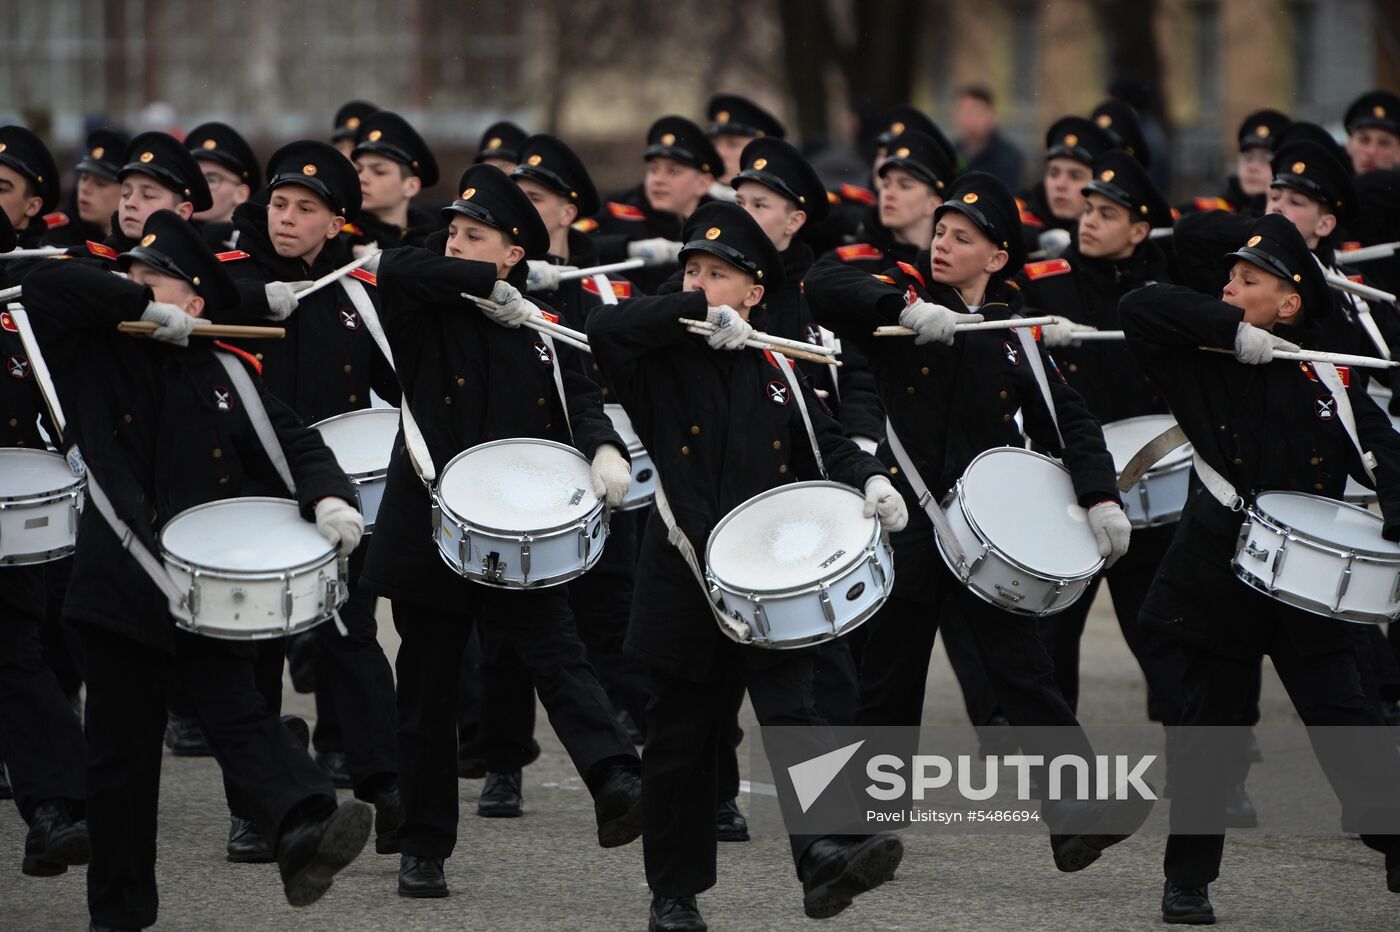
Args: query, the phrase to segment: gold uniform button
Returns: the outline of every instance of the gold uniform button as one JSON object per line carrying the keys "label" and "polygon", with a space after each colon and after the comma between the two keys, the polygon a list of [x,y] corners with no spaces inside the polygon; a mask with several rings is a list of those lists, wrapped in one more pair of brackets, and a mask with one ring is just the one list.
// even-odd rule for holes
{"label": "gold uniform button", "polygon": [[897,466],[890,466],[888,471],[892,474],[896,474],[900,471]]}
{"label": "gold uniform button", "polygon": [[348,397],[348,401],[351,403],[356,403],[358,399],[357,394],[350,394]]}
{"label": "gold uniform button", "polygon": [[1310,459],[1310,465],[1316,466],[1320,464],[1321,459],[1315,456]]}
{"label": "gold uniform button", "polygon": [[540,406],[545,406],[547,402],[544,397],[537,398],[537,404]]}
{"label": "gold uniform button", "polygon": [[213,458],[217,459],[222,457],[222,450],[219,448],[214,448],[212,451]]}
{"label": "gold uniform button", "polygon": [[19,421],[15,418],[10,418],[8,421],[8,425],[13,428],[13,427],[17,427]]}
{"label": "gold uniform button", "polygon": [[1011,422],[1012,418],[1011,414],[1003,414],[1003,422]]}
{"label": "gold uniform button", "polygon": [[343,367],[343,372],[347,374],[352,373],[352,365],[346,363]]}
{"label": "gold uniform button", "polygon": [[1233,459],[1233,464],[1238,466],[1243,464],[1243,458],[1237,457]]}
{"label": "gold uniform button", "polygon": [[1322,483],[1315,483],[1314,486],[1315,490],[1319,491],[1323,490],[1324,487]]}
{"label": "gold uniform button", "polygon": [[452,398],[449,396],[444,396],[444,404],[450,406],[452,403]]}
{"label": "gold uniform button", "polygon": [[698,435],[702,431],[698,425],[691,425],[690,432],[692,436]]}
{"label": "gold uniform button", "polygon": [[217,482],[221,485],[226,485],[229,480],[229,476],[221,476]]}
{"label": "gold uniform button", "polygon": [[683,445],[680,452],[684,455],[689,455],[690,449],[688,445]]}
{"label": "gold uniform button", "polygon": [[132,423],[133,419],[132,415],[126,413],[123,417],[123,422],[127,424]]}
{"label": "gold uniform button", "polygon": [[1071,373],[1076,373],[1078,370],[1077,364],[1071,362],[1068,367]]}
{"label": "gold uniform button", "polygon": [[460,377],[456,380],[456,384],[460,387],[463,387],[465,384],[465,378]]}
{"label": "gold uniform button", "polygon": [[782,442],[779,440],[774,440],[772,446],[774,450],[780,450],[782,446]]}
{"label": "gold uniform button", "polygon": [[928,376],[930,373],[930,369],[927,367],[921,367],[921,374],[924,376]]}
{"label": "gold uniform button", "polygon": [[600,370],[599,366],[596,362],[592,364],[592,370],[596,372]]}
{"label": "gold uniform button", "polygon": [[912,386],[908,386],[906,390],[907,394],[912,396],[916,393],[916,389]]}
{"label": "gold uniform button", "polygon": [[999,395],[1000,399],[1004,400],[1008,398],[1008,392],[1005,390],[1000,390]]}
{"label": "gold uniform button", "polygon": [[781,464],[778,469],[780,474],[786,474],[788,471],[788,464]]}
{"label": "gold uniform button", "polygon": [[258,353],[254,356],[259,362],[263,361],[263,357],[264,358],[262,353]]}

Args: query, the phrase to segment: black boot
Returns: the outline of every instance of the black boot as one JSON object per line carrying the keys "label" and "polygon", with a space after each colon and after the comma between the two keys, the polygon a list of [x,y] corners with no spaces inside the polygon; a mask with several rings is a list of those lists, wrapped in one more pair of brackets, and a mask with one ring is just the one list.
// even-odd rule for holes
{"label": "black boot", "polygon": [[304,751],[309,750],[311,736],[310,727],[304,719],[295,715],[281,715],[281,721]]}
{"label": "black boot", "polygon": [[892,879],[903,855],[902,841],[893,833],[887,832],[865,837],[840,838],[828,836],[815,841],[803,855],[798,869],[804,888],[804,909],[808,918],[823,919],[837,915],[850,905],[854,897],[869,891]]}
{"label": "black boot", "polygon": [[599,845],[604,848],[621,847],[641,836],[643,819],[642,806],[642,786],[640,776],[635,769],[635,764],[620,764],[613,767],[598,787],[594,795],[595,815]]}
{"label": "black boot", "polygon": [[[1052,852],[1057,869],[1063,872],[1075,872],[1086,868],[1098,860],[1104,850],[1131,837],[1149,816],[1155,800],[1130,798],[1126,800],[1101,801],[1092,803],[1087,815],[1081,814],[1075,820],[1082,825],[1086,825],[1091,829],[1077,834],[1051,835]],[[1098,830],[1096,823],[1105,827]]]}
{"label": "black boot", "polygon": [[522,777],[520,770],[497,772],[488,772],[478,805],[478,815],[490,818],[511,818],[520,817],[523,813],[521,785]]}
{"label": "black boot", "polygon": [[678,897],[668,897],[654,894],[650,909],[648,928],[649,932],[705,932],[708,927],[701,916],[694,896]]}
{"label": "black boot", "polygon": [[227,845],[227,860],[234,863],[269,863],[275,860],[271,848],[253,821],[230,814],[230,827]]}
{"label": "black boot", "polygon": [[1232,828],[1253,828],[1258,826],[1258,814],[1246,791],[1243,783],[1232,785],[1227,792],[1226,802],[1225,821],[1226,826]]}
{"label": "black boot", "polygon": [[353,789],[353,782],[348,770],[347,758],[343,751],[334,750],[316,752],[315,757],[316,762],[328,776],[335,787],[343,789]]}
{"label": "black boot", "polygon": [[175,756],[189,757],[212,756],[212,750],[200,725],[196,719],[169,713],[165,733],[165,744]]}
{"label": "black boot", "polygon": [[331,885],[335,874],[350,864],[362,851],[373,825],[373,809],[365,803],[351,800],[343,803],[325,818],[305,820],[284,831],[278,841],[276,855],[287,901],[293,906],[301,907],[316,902]]}
{"label": "black boot", "polygon": [[1169,880],[1164,882],[1162,905],[1163,921],[1170,924],[1215,924],[1216,918],[1208,896],[1208,887],[1185,888],[1177,887]]}
{"label": "black boot", "polygon": [[376,853],[381,854],[401,853],[398,831],[404,819],[404,812],[398,783],[393,783],[378,793],[374,801],[375,811],[375,829],[376,833],[375,846]]}
{"label": "black boot", "polygon": [[749,842],[751,837],[746,819],[737,805],[737,799],[731,799],[718,805],[716,816],[716,836],[718,841],[725,842]]}
{"label": "black boot", "polygon": [[415,898],[441,898],[450,895],[443,872],[444,858],[421,858],[405,854],[401,858],[398,882],[398,892],[400,896]]}
{"label": "black boot", "polygon": [[88,831],[85,821],[73,818],[66,803],[60,800],[47,800],[38,804],[31,815],[24,848],[22,873],[32,876],[53,876],[65,873],[68,867],[87,864],[90,856],[90,845]]}

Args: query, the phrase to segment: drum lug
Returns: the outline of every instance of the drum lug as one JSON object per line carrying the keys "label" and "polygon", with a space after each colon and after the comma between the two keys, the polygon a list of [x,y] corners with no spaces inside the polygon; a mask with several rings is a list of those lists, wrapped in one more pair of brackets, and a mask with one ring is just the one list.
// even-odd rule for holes
{"label": "drum lug", "polygon": [[282,577],[284,585],[282,595],[282,607],[284,618],[285,626],[289,628],[294,607],[294,599],[290,583],[291,579],[289,575],[285,575]]}
{"label": "drum lug", "polygon": [[1350,579],[1352,575],[1352,570],[1355,558],[1355,554],[1349,554],[1347,558],[1347,564],[1340,577],[1337,590],[1332,607],[1332,611],[1336,612],[1340,610],[1342,601],[1349,587]]}
{"label": "drum lug", "polygon": [[442,513],[441,508],[435,498],[431,506],[431,524],[432,532],[436,535],[441,528],[442,522]]}
{"label": "drum lug", "polygon": [[522,582],[528,585],[531,567],[531,555],[530,538],[527,537],[521,544],[520,553],[520,568],[522,576]]}
{"label": "drum lug", "polygon": [[819,601],[824,615],[828,624],[835,630],[836,618],[836,614],[829,597],[827,588],[824,584],[819,592]]}
{"label": "drum lug", "polygon": [[1150,497],[1147,483],[1145,479],[1139,481],[1138,485],[1139,501],[1145,520],[1150,522],[1152,513],[1150,503]]}
{"label": "drum lug", "polygon": [[1393,602],[1400,601],[1400,572],[1397,572],[1390,596],[1390,601]]}
{"label": "drum lug", "polygon": [[[755,605],[753,629],[766,640],[770,637],[771,627],[763,603],[756,600]],[[752,634],[751,632],[747,640],[752,640]]]}
{"label": "drum lug", "polygon": [[190,587],[185,596],[185,606],[190,614],[192,626],[196,624],[201,605],[201,592],[199,583],[198,572],[192,576]]}
{"label": "drum lug", "polygon": [[[872,549],[869,555],[868,560],[876,586],[882,592],[886,590],[887,584],[887,579],[879,559],[876,551]],[[888,539],[882,537],[882,545],[888,547]],[[1397,577],[1397,585],[1400,585],[1400,577]]]}
{"label": "drum lug", "polygon": [[1270,571],[1271,575],[1270,583],[1269,587],[1271,592],[1276,590],[1275,584],[1283,562],[1287,549],[1289,538],[1285,537],[1274,555]]}
{"label": "drum lug", "polygon": [[463,573],[468,568],[471,550],[470,541],[470,537],[464,533],[458,537],[458,565]]}

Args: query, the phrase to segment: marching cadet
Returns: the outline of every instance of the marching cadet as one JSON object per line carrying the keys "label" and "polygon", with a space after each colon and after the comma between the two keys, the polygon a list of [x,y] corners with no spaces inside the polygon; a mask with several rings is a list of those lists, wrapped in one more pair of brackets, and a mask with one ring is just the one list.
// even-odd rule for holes
{"label": "marching cadet", "polygon": [[[406,897],[447,897],[444,860],[452,854],[458,832],[457,699],[465,644],[477,622],[508,640],[528,669],[558,735],[593,797],[601,847],[625,846],[641,833],[641,790],[636,753],[588,663],[574,628],[564,587],[508,591],[464,580],[445,565],[431,536],[431,500],[401,441],[396,446],[366,568],[365,585],[391,600],[394,622],[402,641],[397,657],[400,767],[404,806],[398,891]],[[551,242],[539,214],[523,191],[496,167],[478,163],[461,176],[459,198],[442,211],[450,230],[444,257],[411,246],[388,251],[377,265],[385,328],[404,388],[404,401],[420,427],[435,468],[441,470],[454,455],[480,443],[513,436],[571,441],[592,463],[594,491],[616,505],[631,481],[623,444],[603,413],[597,388],[536,333],[519,325],[538,311],[521,297],[528,258],[543,258]],[[491,299],[499,309],[482,312],[462,294]],[[555,365],[565,390],[556,392]],[[488,768],[500,773],[502,766],[488,759]]]}
{"label": "marching cadet", "polygon": [[530,136],[525,130],[511,121],[499,121],[492,124],[483,132],[473,164],[489,164],[507,173],[513,172],[518,162],[520,145]]}
{"label": "marching cadet", "polygon": [[1044,175],[1039,183],[1021,194],[1017,201],[1021,222],[1025,230],[1027,251],[1031,253],[1044,252],[1053,257],[1072,241],[1079,219],[1084,212],[1085,203],[1082,191],[1092,178],[1092,167],[1096,158],[1113,146],[1106,132],[1091,120],[1076,116],[1065,116],[1054,122],[1047,131],[1045,139],[1046,158]]}
{"label": "marching cadet", "polygon": [[[1315,617],[1239,583],[1232,567],[1243,518],[1242,508],[1265,491],[1293,491],[1340,499],[1349,474],[1369,484],[1329,384],[1315,365],[1273,361],[1275,350],[1318,346],[1320,320],[1337,310],[1305,237],[1285,216],[1270,214],[1253,221],[1219,299],[1167,284],[1150,285],[1124,296],[1120,312],[1130,348],[1163,393],[1197,456],[1197,471],[1203,480],[1192,496],[1143,608],[1143,623],[1160,626],[1182,642],[1183,726],[1243,725],[1253,671],[1267,652],[1305,726],[1367,726],[1381,723],[1365,699],[1349,627]],[[1206,733],[1222,730],[1195,728],[1182,734],[1181,751],[1194,766],[1172,768],[1172,826],[1164,861],[1163,918],[1171,923],[1208,924],[1216,921],[1207,886],[1219,876],[1224,844],[1225,783],[1219,753],[1199,766],[1220,742]],[[1386,539],[1400,541],[1400,438],[1358,382],[1344,389],[1362,449],[1373,455]],[[1345,809],[1360,813],[1355,794],[1392,801],[1400,780],[1400,755],[1383,736],[1362,761],[1329,761],[1323,741],[1316,750]],[[1400,893],[1400,835],[1361,835],[1365,844],[1384,853],[1388,889]],[[1234,356],[1200,352],[1201,345],[1233,350]],[[1202,821],[1215,831],[1202,835]]]}
{"label": "marching cadet", "polygon": [[[47,565],[0,567],[0,752],[0,772],[8,766],[9,782],[21,817],[28,826],[21,867],[26,876],[51,876],[64,873],[69,866],[88,863],[89,849],[88,830],[83,816],[86,794],[84,775],[85,747],[82,726],[52,669],[45,663],[42,633],[45,622]],[[46,445],[38,424],[43,401],[36,386],[31,363],[19,339],[16,324],[7,312],[0,311],[0,352],[4,352],[5,377],[0,377],[0,447],[44,450]],[[0,209],[0,253],[15,248],[16,238],[7,213]],[[10,284],[0,274],[0,285]]]}
{"label": "marching cadet", "polygon": [[1291,118],[1276,110],[1262,109],[1249,114],[1242,121],[1237,132],[1238,152],[1236,172],[1228,177],[1223,193],[1218,196],[1199,196],[1180,208],[1181,214],[1215,210],[1244,214],[1254,217],[1262,215],[1267,207],[1267,195],[1273,175],[1271,166],[1274,145],[1291,123]]}
{"label": "marching cadet", "polygon": [[646,268],[635,270],[630,276],[644,293],[653,293],[674,272],[681,244],[679,239],[685,219],[707,200],[717,174],[723,170],[723,161],[706,134],[692,122],[680,116],[665,116],[654,122],[647,132],[647,147],[643,154],[647,170],[642,184],[612,196],[596,216],[580,221],[576,228],[594,236],[603,264],[634,258],[646,259]]}
{"label": "marching cadet", "polygon": [[[922,500],[934,509],[977,454],[996,446],[1024,444],[1015,416],[1021,410],[1029,436],[1064,461],[1102,556],[1110,566],[1127,551],[1131,529],[1116,492],[1116,476],[1098,424],[1077,392],[1057,378],[1040,385],[1034,369],[1055,370],[1047,357],[1038,368],[1025,358],[1024,346],[1006,332],[958,334],[956,324],[1008,318],[1019,310],[1019,292],[1005,280],[1021,268],[1025,254],[1015,199],[996,177],[975,171],[959,178],[936,213],[932,249],[876,278],[841,263],[817,264],[803,284],[817,320],[863,351],[874,369],[889,422],[879,452],[913,516],[907,529],[891,535],[896,569],[893,594],[865,627],[858,724],[917,726],[921,721],[928,665],[935,632],[952,610],[965,620],[1006,719],[1014,726],[1062,726],[1046,760],[1060,753],[1094,754],[1054,681],[1052,659],[1031,624],[973,595],[941,560]],[[1127,835],[1061,831],[1075,807],[1047,802],[1041,810],[1050,826],[1054,862],[1061,871],[1081,871]],[[872,338],[877,325],[898,323],[918,331],[914,338]],[[912,483],[920,477],[932,496],[921,500]],[[1149,812],[1140,806],[1130,813],[1136,826]]]}
{"label": "marching cadet", "polygon": [[[343,265],[349,252],[339,234],[347,216],[354,214],[360,203],[360,184],[353,165],[330,145],[309,139],[282,146],[267,163],[267,205],[245,202],[234,211],[234,223],[241,249],[223,257],[243,296],[237,315],[244,323],[275,321],[287,330],[285,338],[256,346],[268,389],[309,424],[336,415],[369,407],[371,390],[392,403],[399,399],[396,376],[365,328],[358,308],[339,284],[298,301],[295,288]],[[352,553],[349,569],[349,599],[340,611],[344,634],[335,626],[321,626],[312,633],[316,641],[318,707],[331,710],[340,731],[348,779],[357,798],[375,804],[377,854],[397,853],[396,826],[403,816],[398,787],[392,670],[377,639],[375,596],[358,582],[368,544]],[[233,812],[228,847],[232,860],[253,861],[266,857],[269,851],[244,813]],[[265,641],[259,660],[269,706],[280,709],[283,641]],[[355,280],[373,284],[373,276],[363,272]],[[318,736],[318,750],[341,750],[327,747]]]}
{"label": "marching cadet", "polygon": [[363,120],[379,110],[378,106],[367,101],[353,100],[341,106],[335,115],[331,143],[349,159],[355,147]]}
{"label": "marching cadet", "polygon": [[25,127],[11,125],[0,127],[0,208],[8,217],[18,248],[35,248],[42,244],[47,228],[44,215],[56,208],[60,194],[58,172],[51,154],[39,137]]}
{"label": "marching cadet", "polygon": [[217,251],[232,250],[238,244],[231,218],[237,206],[248,201],[254,192],[261,188],[261,169],[250,145],[235,129],[223,123],[211,122],[195,127],[186,136],[186,144],[202,170],[214,206],[207,210],[196,212],[192,219],[204,234],[211,247]]}
{"label": "marching cadet", "polygon": [[438,217],[412,206],[411,201],[422,189],[438,183],[438,167],[432,152],[416,131],[398,114],[381,109],[363,119],[352,155],[359,178],[362,205],[354,223],[357,230],[350,239],[357,248],[374,242],[382,249],[400,245],[422,245],[428,234],[442,227]]}
{"label": "marching cadet", "polygon": [[123,132],[107,128],[98,128],[88,135],[84,153],[75,166],[76,185],[71,194],[72,210],[68,212],[67,223],[57,224],[50,222],[44,245],[69,247],[88,241],[102,242],[111,232],[115,215],[119,209],[121,188],[118,178],[130,141]]}
{"label": "marching cadet", "polygon": [[[1166,254],[1147,236],[1151,228],[1171,225],[1171,209],[1140,163],[1123,149],[1112,149],[1095,160],[1092,179],[1084,188],[1086,210],[1080,220],[1076,239],[1060,258],[1027,264],[1015,278],[1028,306],[1069,320],[1043,328],[1043,343],[1053,352],[1061,374],[1102,424],[1145,415],[1167,413],[1166,403],[1124,345],[1110,341],[1075,342],[1078,329],[1118,330],[1118,303],[1123,295],[1152,281],[1168,281]],[[1129,552],[1096,580],[1070,610],[1041,619],[1040,632],[1054,663],[1056,683],[1071,709],[1076,709],[1079,695],[1079,643],[1099,581],[1107,579],[1119,627],[1147,679],[1150,718],[1175,725],[1178,661],[1172,646],[1138,626],[1138,611],[1174,532],[1174,523],[1158,527],[1134,529]]]}
{"label": "marching cadet", "polygon": [[728,200],[732,199],[734,190],[730,182],[740,169],[740,157],[746,145],[753,139],[767,137],[783,139],[786,135],[784,126],[777,118],[749,99],[738,95],[714,95],[706,108],[709,125],[708,132],[713,145],[721,157],[723,168],[710,192],[712,197]]}
{"label": "marching cadet", "polygon": [[[244,404],[218,404],[228,393],[228,374],[209,343],[187,344],[200,316],[217,318],[240,300],[235,285],[194,229],[176,213],[160,210],[149,217],[136,246],[117,260],[129,281],[79,262],[43,262],[24,279],[25,303],[53,371],[72,440],[84,450],[90,507],[83,509],[65,615],[81,630],[88,696],[87,816],[92,840],[87,895],[93,928],[143,928],[156,922],[156,833],[165,691],[173,681],[182,682],[226,775],[274,847],[288,903],[303,907],[317,900],[363,847],[373,819],[370,808],[353,800],[337,807],[334,789],[254,688],[253,646],[188,633],[172,624],[166,596],[158,584],[157,537],[163,524],[188,507],[233,496],[287,493]],[[295,483],[301,515],[346,554],[363,531],[360,516],[349,504],[355,492],[328,449],[285,405],[254,386]],[[137,340],[117,332],[119,322],[155,321],[153,339]]]}
{"label": "marching cadet", "polygon": [[1362,175],[1375,170],[1389,170],[1400,164],[1400,96],[1385,90],[1373,90],[1361,95],[1346,109],[1344,124],[1348,136],[1346,146],[1355,174]]}
{"label": "marching cadet", "polygon": [[[678,527],[696,553],[703,553],[711,530],[731,509],[757,493],[803,478],[818,478],[819,467],[790,391],[771,392],[773,382],[788,388],[781,369],[763,353],[744,350],[744,341],[760,322],[766,286],[783,287],[782,257],[757,223],[739,206],[713,202],[694,212],[683,230],[684,292],[629,301],[590,317],[589,339],[604,374],[654,460]],[[695,895],[715,885],[716,757],[728,729],[730,689],[736,680],[746,685],[760,723],[767,725],[820,725],[811,694],[813,653],[809,650],[767,651],[739,645],[722,634],[686,559],[668,540],[668,521],[654,512],[646,527],[627,647],[653,668],[653,694],[647,709],[647,745],[643,760],[644,854],[652,900],[649,930],[704,930]],[[903,853],[899,837],[888,833],[870,836],[790,836],[807,916],[820,919],[838,914],[857,896],[891,879]],[[908,518],[878,462],[843,437],[808,388],[800,386],[830,478],[865,489],[867,513],[895,530]],[[707,321],[721,328],[707,337],[691,336],[681,324],[684,319]]]}

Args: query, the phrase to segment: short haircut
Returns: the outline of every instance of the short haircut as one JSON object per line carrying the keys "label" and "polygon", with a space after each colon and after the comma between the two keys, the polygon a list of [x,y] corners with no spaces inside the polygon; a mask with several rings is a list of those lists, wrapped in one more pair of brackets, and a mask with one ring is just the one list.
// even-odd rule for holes
{"label": "short haircut", "polygon": [[993,93],[990,88],[982,84],[967,84],[957,88],[956,97],[970,97],[978,100],[990,108],[995,108],[995,101]]}

